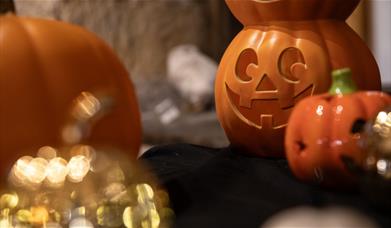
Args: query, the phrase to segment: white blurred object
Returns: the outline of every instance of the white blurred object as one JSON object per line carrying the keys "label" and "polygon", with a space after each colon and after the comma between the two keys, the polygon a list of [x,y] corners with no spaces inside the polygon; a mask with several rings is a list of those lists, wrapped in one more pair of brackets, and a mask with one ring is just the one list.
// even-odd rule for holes
{"label": "white blurred object", "polygon": [[312,228],[351,228],[355,227],[366,228],[377,228],[378,226],[371,219],[364,215],[356,211],[350,209],[338,207],[332,207],[321,209],[303,206],[286,210],[279,213],[273,216],[260,227],[265,228],[284,228],[289,227]]}
{"label": "white blurred object", "polygon": [[391,1],[387,0],[378,0],[376,1],[367,1],[370,5],[369,10],[369,15],[371,15],[370,21],[370,25],[372,41],[371,48],[377,61],[379,66],[382,79],[382,83],[384,87],[391,87],[391,41],[390,43],[391,35],[391,26],[386,24],[391,21],[391,13],[390,15],[391,7]]}
{"label": "white blurred object", "polygon": [[146,152],[154,146],[147,144],[142,144],[140,149],[138,157],[140,157]]}
{"label": "white blurred object", "polygon": [[94,227],[92,223],[90,221],[83,217],[79,217],[74,219],[70,222],[69,227],[70,228],[92,228]]}
{"label": "white blurred object", "polygon": [[170,50],[167,61],[168,79],[188,102],[195,107],[202,108],[213,99],[214,83],[215,76],[217,69],[217,63],[213,60],[199,51],[197,47],[193,45],[179,45]]}
{"label": "white blurred object", "polygon": [[166,98],[155,107],[155,112],[159,115],[159,119],[160,121],[163,125],[167,125],[171,123],[177,119],[180,115],[181,114],[178,108],[173,102],[171,99]]}

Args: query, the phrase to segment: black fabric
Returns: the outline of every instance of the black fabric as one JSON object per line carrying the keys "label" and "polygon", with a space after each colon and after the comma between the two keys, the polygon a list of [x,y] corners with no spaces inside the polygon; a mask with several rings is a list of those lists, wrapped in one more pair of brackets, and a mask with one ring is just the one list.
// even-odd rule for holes
{"label": "black fabric", "polygon": [[354,208],[378,222],[383,227],[391,227],[391,216],[385,211],[378,211],[367,202],[358,191],[352,192],[335,192],[299,182],[291,175],[286,159],[272,159],[247,156],[237,152],[230,148],[215,149],[185,144],[178,144],[155,147],[146,152],[140,159],[147,163],[157,175],[162,184],[168,190],[173,208],[176,214],[175,227],[258,227],[270,217],[281,210],[296,206],[313,206],[317,207],[330,206],[342,206]]}

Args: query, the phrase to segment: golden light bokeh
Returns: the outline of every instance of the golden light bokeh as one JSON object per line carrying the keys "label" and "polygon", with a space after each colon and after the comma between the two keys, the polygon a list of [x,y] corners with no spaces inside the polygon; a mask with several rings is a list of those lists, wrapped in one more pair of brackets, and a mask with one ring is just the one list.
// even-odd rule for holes
{"label": "golden light bokeh", "polygon": [[94,160],[96,155],[96,152],[93,147],[92,147],[88,145],[79,144],[77,145],[72,147],[70,151],[70,155],[73,157],[74,156],[81,155],[87,158],[88,161],[90,162]]}
{"label": "golden light bokeh", "polygon": [[[60,131],[61,147],[57,148],[45,144],[37,150],[36,157],[28,156],[23,156],[16,160],[8,175],[9,185],[7,191],[0,196],[0,228],[12,228],[37,227],[52,228],[67,227],[78,228],[103,227],[124,227],[123,213],[126,207],[135,207],[139,212],[136,217],[132,216],[134,227],[151,227],[144,224],[163,224],[163,228],[168,226],[171,216],[163,216],[162,220],[159,215],[161,209],[169,208],[169,201],[150,197],[143,201],[138,202],[139,195],[135,189],[138,184],[149,185],[149,195],[153,195],[153,191],[163,191],[157,186],[156,182],[143,166],[127,159],[127,152],[119,151],[113,147],[96,148],[90,145],[81,144],[89,137],[93,126],[102,117],[111,111],[115,100],[103,90],[98,97],[89,92],[81,92],[72,104],[65,122]],[[158,215],[159,222],[155,221]]]}
{"label": "golden light bokeh", "polygon": [[33,207],[29,210],[31,211],[30,223],[35,224],[46,224],[48,221],[49,217],[49,213],[45,207]]}
{"label": "golden light bokeh", "polygon": [[69,162],[67,166],[69,171],[68,176],[69,180],[76,183],[79,182],[81,182],[83,179],[87,174],[90,169],[90,161],[83,155],[77,155],[73,157],[72,157]]}
{"label": "golden light bokeh", "polygon": [[84,121],[89,119],[96,115],[101,109],[101,104],[98,98],[97,98],[92,94],[88,92],[82,92],[76,99],[72,114],[75,118],[76,119]]}
{"label": "golden light bokeh", "polygon": [[[9,175],[11,191],[7,192],[0,196],[0,203],[1,209],[0,228],[29,227],[50,227],[54,228],[61,227],[83,228],[100,227],[126,227],[130,228],[143,227],[147,228],[168,227],[174,214],[170,208],[168,194],[157,186],[155,181],[142,165],[129,161],[114,150],[103,149],[98,150],[88,145],[78,145],[60,150],[49,147],[43,147],[38,152],[39,157],[24,156],[16,161]],[[59,151],[63,153],[61,158]]]}
{"label": "golden light bokeh", "polygon": [[37,153],[37,157],[40,157],[45,159],[48,160],[55,158],[57,155],[57,150],[54,148],[49,146],[46,146],[39,148]]}
{"label": "golden light bokeh", "polygon": [[28,165],[24,171],[24,173],[29,181],[34,184],[38,184],[44,181],[46,177],[46,168],[48,164],[47,160],[38,157],[31,160]]}
{"label": "golden light bokeh", "polygon": [[364,162],[364,167],[367,171],[371,171],[386,179],[391,179],[391,110],[391,106],[379,112],[373,120],[368,122],[364,134],[364,148],[366,152],[366,158]]}
{"label": "golden light bokeh", "polygon": [[68,165],[66,160],[60,157],[57,157],[50,160],[46,170],[47,174],[47,180],[52,184],[59,185],[57,184],[62,184],[65,180],[68,174],[68,170],[69,171],[67,164]]}
{"label": "golden light bokeh", "polygon": [[0,199],[0,207],[1,209],[6,208],[12,209],[16,207],[19,201],[18,195],[14,193],[8,194],[10,193],[5,193],[7,194],[3,194]]}

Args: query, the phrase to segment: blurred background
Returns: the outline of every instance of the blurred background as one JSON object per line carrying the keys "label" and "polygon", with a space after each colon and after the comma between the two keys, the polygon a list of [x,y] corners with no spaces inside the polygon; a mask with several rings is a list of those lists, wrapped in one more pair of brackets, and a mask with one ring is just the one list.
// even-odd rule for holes
{"label": "blurred background", "polygon": [[[142,113],[145,151],[150,145],[177,142],[184,142],[214,147],[226,146],[228,142],[216,118],[214,110],[213,82],[218,63],[225,49],[236,34],[241,30],[242,25],[231,15],[223,0],[63,0],[15,0],[17,14],[21,15],[56,19],[80,25],[95,33],[106,41],[117,53],[126,67],[136,88]],[[368,0],[362,2],[347,22],[359,34],[372,50],[380,67],[384,90],[391,91],[391,13],[391,0]]]}

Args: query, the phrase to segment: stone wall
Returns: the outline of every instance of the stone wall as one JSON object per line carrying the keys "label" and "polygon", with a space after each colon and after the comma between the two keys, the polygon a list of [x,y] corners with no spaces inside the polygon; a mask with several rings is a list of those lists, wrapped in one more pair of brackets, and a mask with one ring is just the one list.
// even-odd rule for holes
{"label": "stone wall", "polygon": [[16,10],[19,15],[50,18],[66,21],[83,26],[97,34],[109,43],[120,57],[135,81],[164,78],[166,71],[166,57],[168,50],[177,45],[187,43],[196,45],[204,49],[208,48],[208,16],[208,10],[209,0],[43,0],[39,1],[21,0],[15,0]]}

